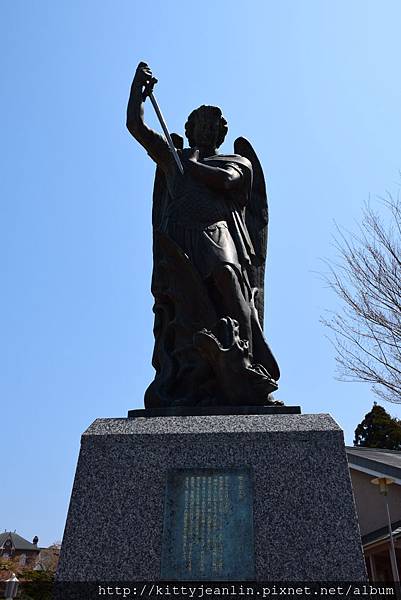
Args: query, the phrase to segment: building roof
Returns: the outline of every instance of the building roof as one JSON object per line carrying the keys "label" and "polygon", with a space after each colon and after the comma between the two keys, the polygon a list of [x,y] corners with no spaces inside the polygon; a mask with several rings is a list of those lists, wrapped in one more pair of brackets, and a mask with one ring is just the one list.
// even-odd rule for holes
{"label": "building roof", "polygon": [[391,450],[374,448],[354,447],[347,446],[346,449],[349,466],[355,469],[377,477],[386,476],[393,478],[399,484],[401,484],[401,452]]}
{"label": "building roof", "polygon": [[6,532],[0,533],[0,549],[7,539],[11,538],[13,545],[16,550],[33,550],[38,551],[40,550],[37,546],[25,539],[15,532],[10,532],[4,531]]}
{"label": "building roof", "polygon": [[[387,525],[377,530],[362,536],[362,542],[364,547],[371,544],[375,544],[379,542],[386,541],[389,537],[389,529]],[[394,539],[401,537],[401,521],[396,521],[398,522],[392,523],[392,535]]]}

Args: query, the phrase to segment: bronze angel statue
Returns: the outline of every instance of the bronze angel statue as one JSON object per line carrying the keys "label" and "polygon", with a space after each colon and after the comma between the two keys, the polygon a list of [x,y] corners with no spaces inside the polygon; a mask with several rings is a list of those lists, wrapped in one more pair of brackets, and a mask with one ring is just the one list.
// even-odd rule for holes
{"label": "bronze angel statue", "polygon": [[264,293],[264,278],[267,243],[268,215],[267,198],[262,168],[250,142],[240,137],[234,142],[234,155],[219,155],[217,150],[224,140],[228,127],[220,109],[213,106],[201,106],[189,115],[184,129],[190,146],[183,148],[183,139],[175,133],[171,136],[183,169],[179,169],[166,139],[144,123],[144,100],[147,88],[154,79],[147,63],[139,63],[132,85],[127,112],[127,127],[131,134],[146,150],[157,166],[154,186],[152,218],[153,226],[153,260],[152,291],[155,300],[154,345],[153,362],[157,374],[145,393],[145,407],[244,405],[282,404],[271,397],[280,375],[277,363],[263,335]]}

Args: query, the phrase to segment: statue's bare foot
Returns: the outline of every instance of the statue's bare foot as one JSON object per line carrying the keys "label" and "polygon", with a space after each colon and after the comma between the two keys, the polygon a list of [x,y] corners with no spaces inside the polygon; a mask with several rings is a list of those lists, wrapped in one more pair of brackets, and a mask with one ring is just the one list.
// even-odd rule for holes
{"label": "statue's bare foot", "polygon": [[267,397],[266,405],[273,406],[283,406],[284,404],[284,402],[279,400],[276,400],[271,393],[270,395],[269,393],[268,399]]}

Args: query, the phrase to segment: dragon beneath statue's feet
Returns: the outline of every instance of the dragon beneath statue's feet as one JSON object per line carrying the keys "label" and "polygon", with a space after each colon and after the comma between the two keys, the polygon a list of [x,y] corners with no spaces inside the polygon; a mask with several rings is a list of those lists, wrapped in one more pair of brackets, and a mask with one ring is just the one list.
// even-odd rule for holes
{"label": "dragon beneath statue's feet", "polygon": [[244,404],[244,399],[252,399],[252,404],[259,405],[270,405],[281,406],[283,403],[272,398],[271,394],[278,389],[277,383],[262,365],[252,362],[252,357],[249,348],[249,342],[240,338],[238,322],[230,317],[226,317],[219,320],[211,330],[203,329],[194,335],[194,345],[199,351],[204,359],[208,362],[215,373],[223,393],[231,405],[239,405]]}

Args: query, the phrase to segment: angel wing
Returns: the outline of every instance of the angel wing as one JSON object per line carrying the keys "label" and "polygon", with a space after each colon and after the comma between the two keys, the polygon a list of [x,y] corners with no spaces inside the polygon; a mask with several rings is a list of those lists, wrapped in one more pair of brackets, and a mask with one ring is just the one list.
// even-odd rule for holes
{"label": "angel wing", "polygon": [[245,222],[255,251],[256,259],[255,264],[250,269],[249,275],[251,286],[257,289],[257,293],[255,299],[255,304],[258,314],[260,324],[263,330],[264,312],[264,288],[265,266],[267,254],[268,226],[268,204],[266,188],[262,167],[256,154],[250,142],[242,137],[238,137],[234,143],[234,153],[246,158],[251,162],[253,170],[253,178],[251,194],[251,198],[246,208]]}
{"label": "angel wing", "polygon": [[[163,221],[168,199],[168,191],[165,176],[163,171],[158,165],[156,168],[153,191],[152,206],[153,245],[153,263],[152,284],[151,286],[153,294],[157,292],[158,282],[158,266],[163,257],[158,238],[156,234],[161,228]],[[172,132],[171,137],[176,148],[182,151],[183,145],[183,138],[177,134],[173,133]]]}
{"label": "angel wing", "polygon": [[[155,176],[153,192],[152,215],[152,224],[155,229],[159,229],[163,219],[167,197],[167,190],[165,176],[163,170],[157,165]],[[183,139],[179,134],[172,133],[171,136],[173,143],[177,150],[183,150]]]}

